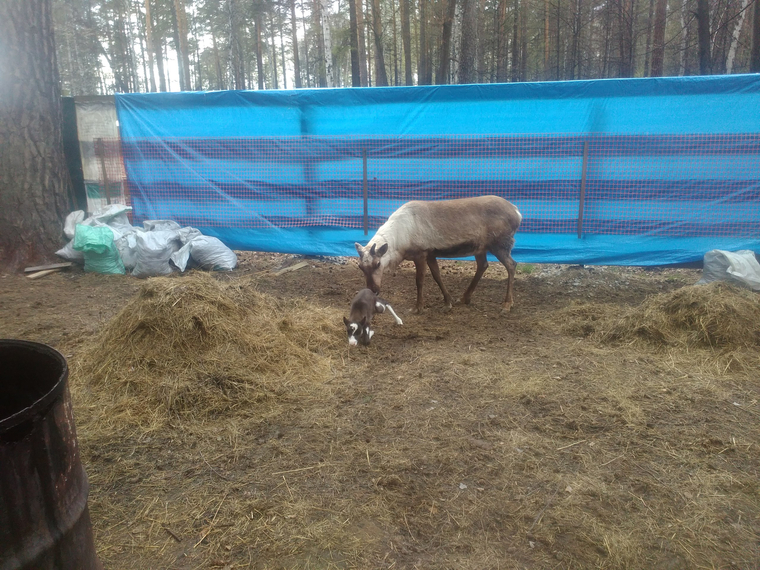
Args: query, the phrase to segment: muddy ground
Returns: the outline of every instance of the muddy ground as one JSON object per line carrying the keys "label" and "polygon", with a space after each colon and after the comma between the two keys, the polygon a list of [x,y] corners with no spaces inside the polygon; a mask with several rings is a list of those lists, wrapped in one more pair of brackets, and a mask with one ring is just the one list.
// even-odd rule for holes
{"label": "muddy ground", "polygon": [[[32,281],[22,275],[0,274],[0,337],[41,341],[59,349],[72,363],[71,387],[82,458],[90,479],[90,507],[100,559],[108,569],[147,568],[640,568],[645,569],[760,568],[760,397],[760,369],[732,364],[724,350],[600,342],[593,334],[593,320],[572,327],[568,306],[591,303],[612,313],[640,305],[647,297],[692,285],[701,277],[698,269],[653,269],[519,264],[513,312],[499,315],[507,272],[493,262],[474,294],[472,305],[443,312],[440,294],[428,275],[425,313],[409,314],[414,298],[414,268],[406,264],[384,284],[384,294],[405,322],[397,327],[389,315],[378,315],[372,346],[350,350],[346,344],[329,352],[330,376],[310,399],[287,400],[274,411],[266,406],[191,422],[181,419],[145,424],[107,424],[108,397],[77,374],[77,359],[144,282],[130,277],[86,274],[77,268]],[[340,320],[363,281],[354,260],[309,258],[307,267],[277,275],[275,271],[304,260],[297,256],[240,252],[240,268],[216,278],[227,281],[246,280],[284,302],[297,298],[334,311],[336,335],[343,334]],[[454,295],[465,289],[475,267],[472,261],[443,261],[442,275]]]}

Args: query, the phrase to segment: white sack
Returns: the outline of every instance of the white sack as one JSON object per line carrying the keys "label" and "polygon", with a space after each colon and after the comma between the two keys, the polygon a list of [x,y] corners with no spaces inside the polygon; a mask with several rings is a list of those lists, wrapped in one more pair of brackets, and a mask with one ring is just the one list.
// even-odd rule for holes
{"label": "white sack", "polygon": [[132,275],[140,278],[172,274],[173,270],[169,262],[172,254],[178,250],[180,246],[178,231],[164,230],[136,233],[136,256],[134,269]]}
{"label": "white sack", "polygon": [[202,269],[220,271],[232,271],[237,265],[237,257],[235,253],[216,237],[202,235],[198,235],[187,243],[179,250],[170,257],[172,261],[182,272],[186,269],[189,259],[192,259],[198,267]]}
{"label": "white sack", "polygon": [[726,281],[738,284],[760,291],[760,266],[752,250],[742,250],[735,252],[720,250],[711,250],[706,253],[704,257],[702,278],[696,284],[704,284],[718,280]]}
{"label": "white sack", "polygon": [[69,240],[73,240],[75,233],[76,229],[76,225],[82,222],[85,218],[85,212],[81,210],[77,210],[70,213],[66,218],[64,225],[64,233]]}

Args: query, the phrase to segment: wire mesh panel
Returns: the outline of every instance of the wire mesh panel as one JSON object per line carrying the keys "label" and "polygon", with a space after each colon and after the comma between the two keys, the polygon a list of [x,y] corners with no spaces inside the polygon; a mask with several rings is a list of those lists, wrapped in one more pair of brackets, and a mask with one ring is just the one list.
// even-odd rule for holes
{"label": "wire mesh panel", "polygon": [[512,201],[524,215],[513,250],[518,261],[571,263],[653,265],[701,260],[709,249],[760,249],[760,75],[749,75],[379,88],[236,91],[197,93],[123,94],[115,97],[135,218],[172,218],[224,240],[230,247],[322,255],[354,255],[354,241],[364,241],[404,202],[494,194]]}
{"label": "wire mesh panel", "polygon": [[[136,219],[171,218],[188,225],[231,228],[362,228],[364,220],[363,185],[367,185],[369,228],[377,228],[403,203],[410,200],[440,200],[494,194],[514,202],[524,215],[521,232],[550,233],[574,233],[582,221],[583,234],[753,237],[760,234],[760,135],[636,135],[545,134],[504,136],[327,137],[321,136],[183,140],[176,139],[128,141],[122,143]],[[585,199],[580,195],[585,168]],[[589,148],[584,162],[584,144]]]}

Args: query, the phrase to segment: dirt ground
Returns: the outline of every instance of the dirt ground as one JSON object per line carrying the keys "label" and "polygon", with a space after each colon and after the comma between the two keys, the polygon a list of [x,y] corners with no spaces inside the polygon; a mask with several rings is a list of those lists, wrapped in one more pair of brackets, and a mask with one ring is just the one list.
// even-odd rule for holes
{"label": "dirt ground", "polygon": [[[330,374],[311,398],[284,397],[282,405],[218,414],[193,423],[180,419],[150,423],[108,423],[108,387],[92,387],[77,371],[78,358],[145,282],[130,277],[87,274],[77,268],[32,281],[22,275],[0,274],[0,337],[42,341],[62,351],[72,366],[71,387],[82,458],[90,480],[89,504],[100,558],[107,569],[280,568],[621,568],[672,570],[699,568],[760,568],[760,367],[718,349],[603,342],[593,335],[595,306],[623,313],[653,295],[693,285],[701,277],[698,269],[591,267],[519,264],[513,312],[499,315],[507,272],[493,262],[468,305],[443,312],[440,293],[428,274],[425,313],[409,314],[414,298],[414,271],[408,264],[384,282],[384,295],[405,322],[397,327],[389,315],[378,315],[371,347],[350,349],[343,339],[328,351]],[[297,298],[334,314],[334,335],[345,335],[341,319],[363,281],[353,259],[308,258],[308,267],[276,275],[275,271],[304,260],[297,256],[241,252],[238,270],[214,277],[225,282],[244,280],[287,305]],[[475,268],[471,261],[445,261],[441,275],[454,295],[463,292]],[[573,307],[587,315],[580,325],[572,324]]]}

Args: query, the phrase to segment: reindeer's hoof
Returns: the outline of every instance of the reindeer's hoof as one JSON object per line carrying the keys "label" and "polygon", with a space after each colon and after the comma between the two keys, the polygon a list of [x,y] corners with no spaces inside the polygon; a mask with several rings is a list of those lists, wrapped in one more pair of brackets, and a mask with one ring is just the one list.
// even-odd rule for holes
{"label": "reindeer's hoof", "polygon": [[408,311],[412,314],[421,314],[423,313],[423,309],[420,307],[413,307]]}
{"label": "reindeer's hoof", "polygon": [[471,301],[469,298],[462,297],[457,303],[457,304],[464,305],[470,305]]}
{"label": "reindeer's hoof", "polygon": [[452,304],[448,303],[450,304],[444,304],[442,311],[444,313],[448,313],[452,311],[453,309],[453,308]]}
{"label": "reindeer's hoof", "polygon": [[501,314],[504,315],[510,313],[511,309],[511,304],[509,305],[504,305],[501,311]]}

